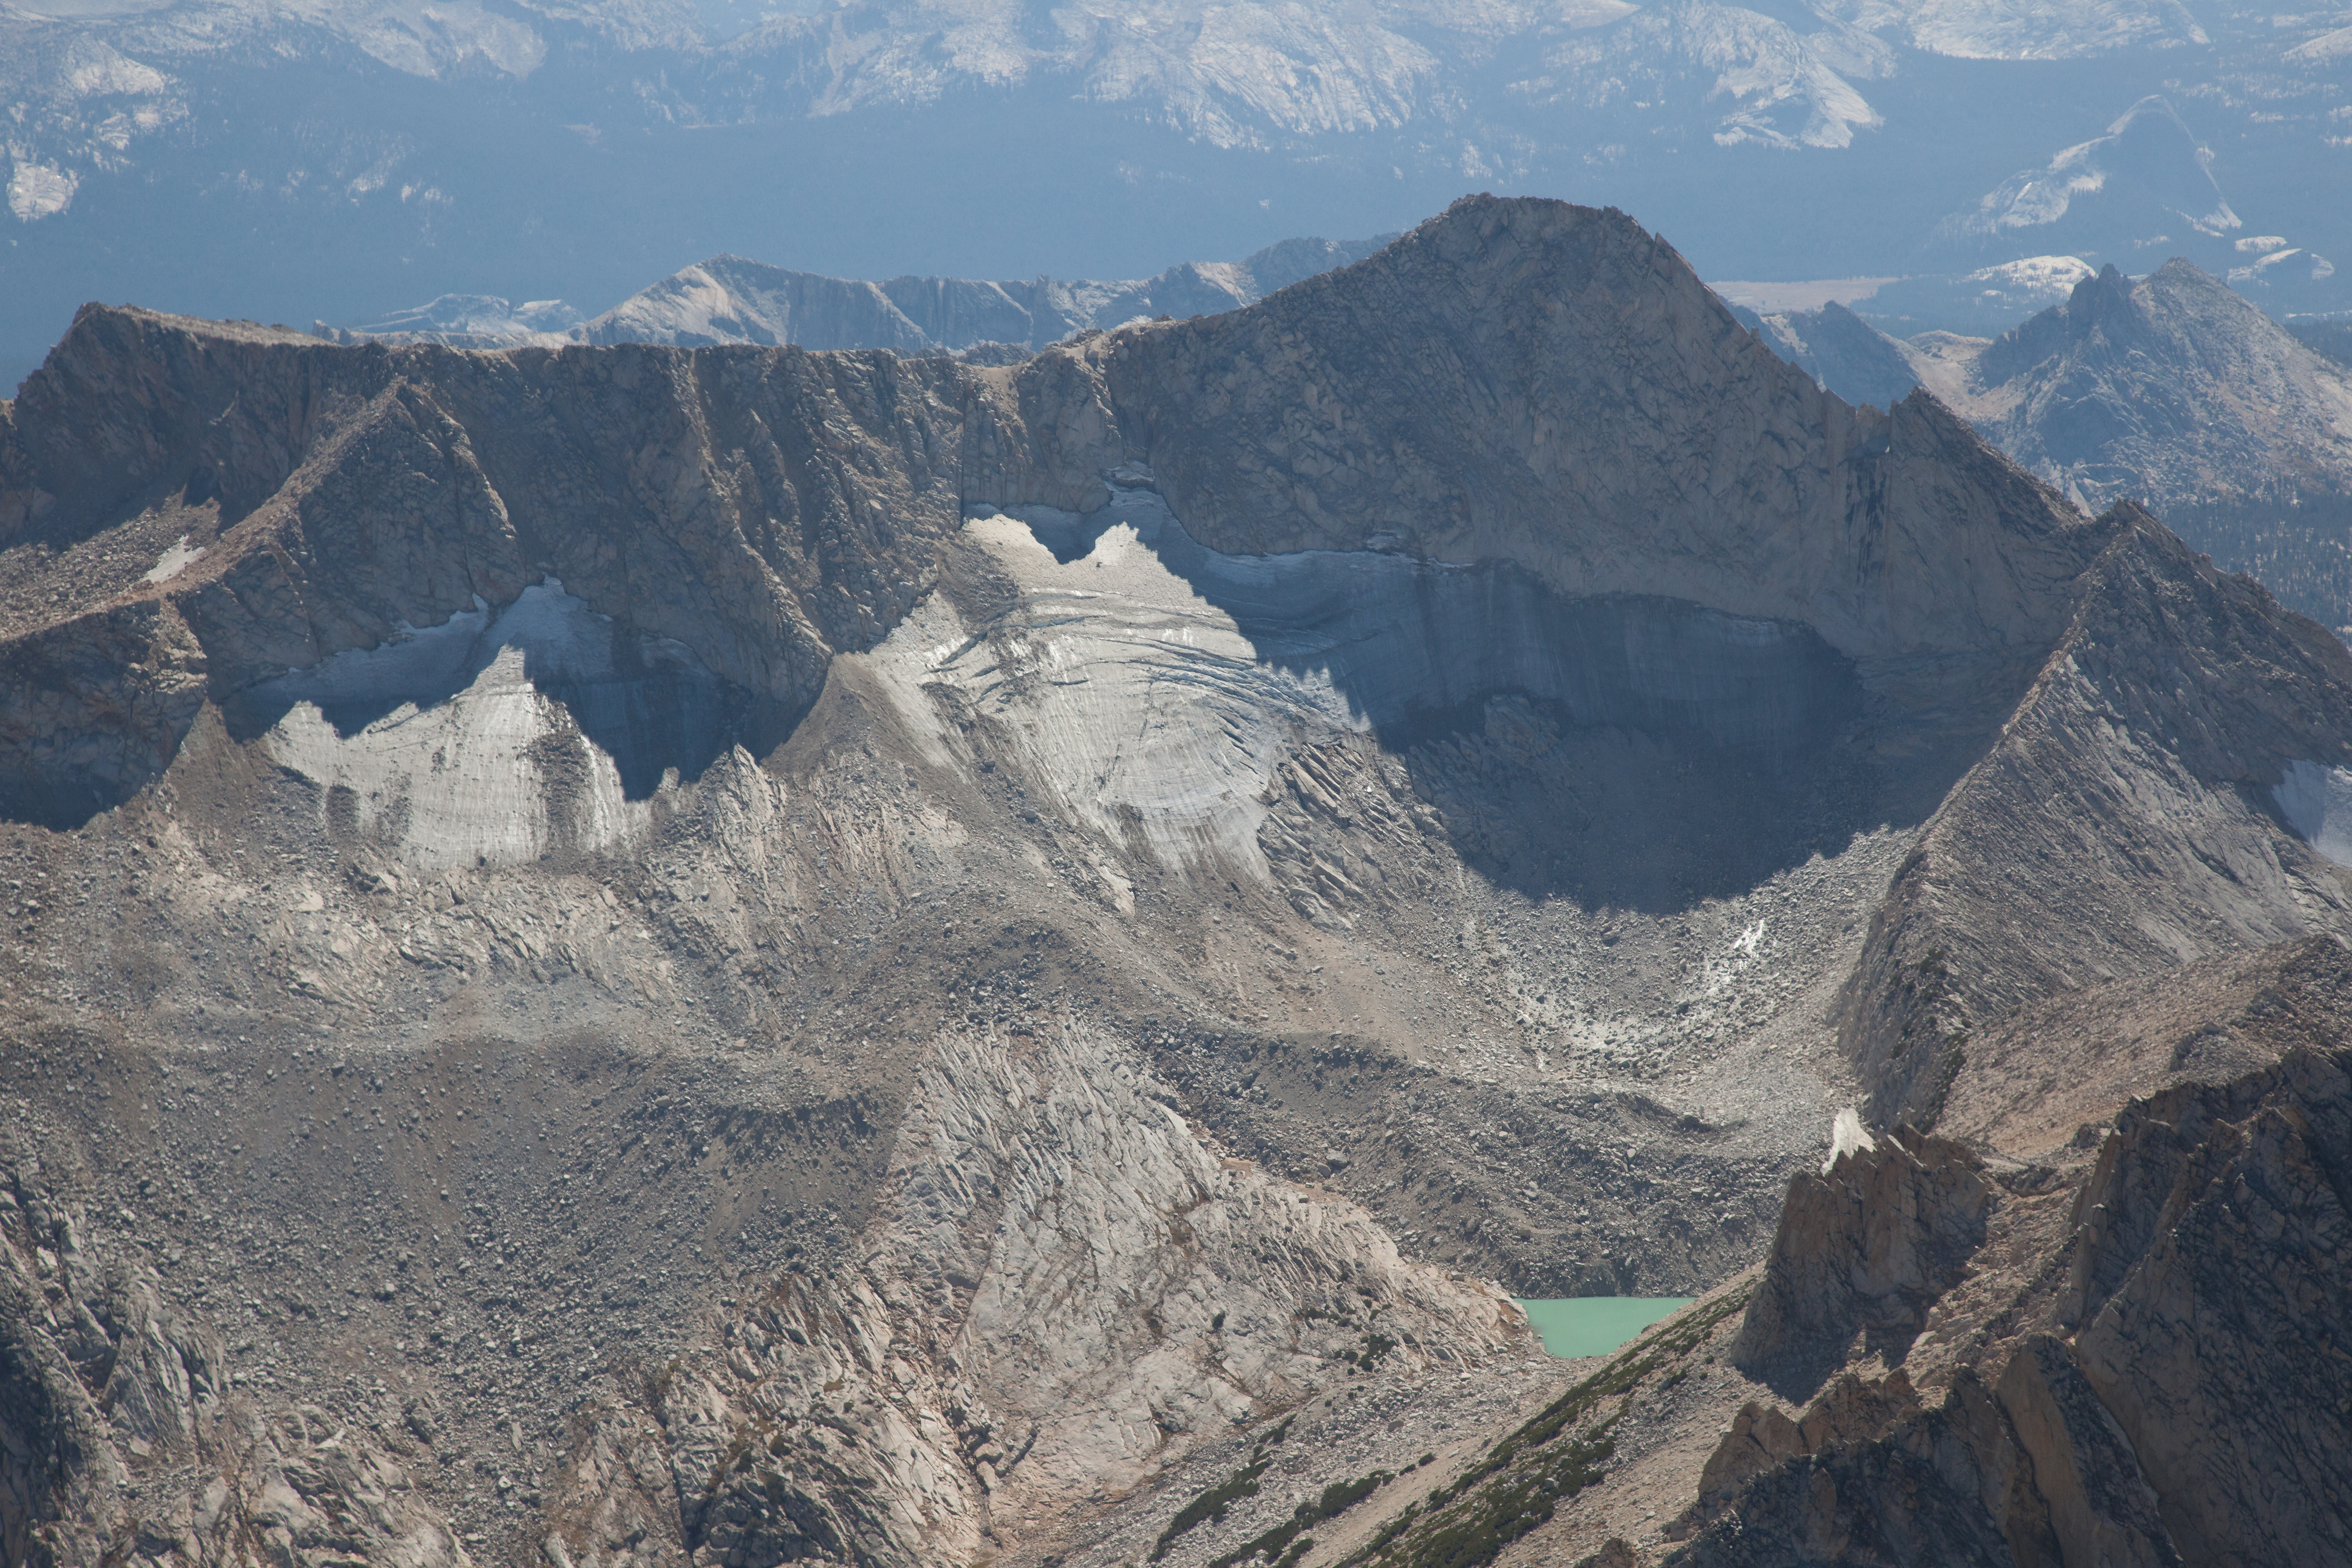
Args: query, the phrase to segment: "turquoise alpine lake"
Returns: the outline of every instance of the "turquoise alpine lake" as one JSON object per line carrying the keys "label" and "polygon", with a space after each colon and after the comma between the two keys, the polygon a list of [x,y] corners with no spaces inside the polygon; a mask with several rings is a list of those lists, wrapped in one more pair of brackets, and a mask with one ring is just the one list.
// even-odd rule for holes
{"label": "turquoise alpine lake", "polygon": [[1566,1358],[1602,1355],[1613,1351],[1647,1327],[1688,1304],[1690,1299],[1610,1298],[1517,1300],[1550,1355]]}

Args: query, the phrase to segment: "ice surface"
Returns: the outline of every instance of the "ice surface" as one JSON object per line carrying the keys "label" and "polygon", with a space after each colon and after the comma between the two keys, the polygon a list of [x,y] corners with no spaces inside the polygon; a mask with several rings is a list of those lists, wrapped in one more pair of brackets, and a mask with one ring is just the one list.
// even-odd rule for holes
{"label": "ice surface", "polygon": [[866,658],[930,747],[949,743],[925,689],[945,688],[995,722],[1071,816],[1117,837],[1132,825],[1171,866],[1210,856],[1263,872],[1256,837],[1275,770],[1296,750],[1349,731],[1435,723],[1494,693],[1517,692],[1559,704],[1573,723],[1692,734],[1716,744],[1774,754],[1815,744],[1853,713],[1859,694],[1850,668],[1807,627],[1627,595],[1566,602],[1508,565],[1444,565],[1378,552],[1226,556],[1194,542],[1151,489],[1121,487],[1104,509],[1085,517],[1039,507],[970,518],[966,535],[992,555],[1022,593],[1021,607],[992,628],[966,628],[935,598]]}
{"label": "ice surface", "polygon": [[1833,1121],[1832,1147],[1822,1169],[1825,1175],[1832,1171],[1839,1159],[1849,1152],[1868,1152],[1875,1149],[1874,1142],[1863,1126],[1856,1108],[1850,1106],[1840,1110]]}
{"label": "ice surface", "polygon": [[550,578],[500,610],[480,603],[437,627],[411,631],[376,648],[349,651],[263,686],[255,699],[276,717],[263,742],[277,762],[323,786],[330,812],[348,811],[348,826],[424,868],[530,860],[559,845],[591,848],[624,840],[651,822],[651,795],[709,759],[727,730],[726,700],[717,683],[672,644],[628,647],[611,624]]}
{"label": "ice surface", "polygon": [[2288,825],[2319,854],[2337,865],[2352,867],[2352,771],[2308,761],[2292,763],[2272,792]]}

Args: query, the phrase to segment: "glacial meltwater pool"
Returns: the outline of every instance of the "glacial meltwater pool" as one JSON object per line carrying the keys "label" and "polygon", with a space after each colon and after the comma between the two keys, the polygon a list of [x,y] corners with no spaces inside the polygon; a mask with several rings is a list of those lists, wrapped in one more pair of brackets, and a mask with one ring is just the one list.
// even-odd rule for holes
{"label": "glacial meltwater pool", "polygon": [[1686,1305],[1691,1299],[1610,1298],[1571,1298],[1517,1300],[1551,1356],[1568,1358],[1601,1355],[1612,1352],[1647,1327]]}

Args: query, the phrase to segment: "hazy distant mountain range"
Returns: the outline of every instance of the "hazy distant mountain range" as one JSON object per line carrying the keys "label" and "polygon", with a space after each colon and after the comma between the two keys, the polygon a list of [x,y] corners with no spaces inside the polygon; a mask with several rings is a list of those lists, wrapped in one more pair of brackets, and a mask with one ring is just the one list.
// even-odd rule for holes
{"label": "hazy distant mountain range", "polygon": [[[2275,313],[2342,308],[2330,258],[2352,255],[2347,16],[2150,0],[1932,4],[1570,0],[1330,0],[1088,10],[1005,0],[762,5],[754,0],[6,0],[0,4],[0,88],[14,113],[0,149],[0,374],[13,384],[90,296],[221,315],[360,322],[444,292],[606,300],[701,257],[749,254],[820,276],[1140,277],[1171,255],[1246,254],[1286,234],[1392,230],[1466,189],[1557,194],[1638,211],[1709,277],[1945,277],[2064,252],[2142,273],[2173,253],[2256,288]],[[1927,329],[1958,308],[1893,289],[1885,307]]]}
{"label": "hazy distant mountain range", "polygon": [[1237,263],[1181,263],[1149,279],[1123,280],[984,280],[907,276],[877,282],[794,271],[730,255],[713,258],[667,277],[591,320],[560,300],[515,304],[494,297],[455,294],[351,330],[320,326],[321,335],[343,342],[431,342],[463,348],[500,348],[532,344],[647,342],[698,346],[724,343],[791,344],[815,349],[886,348],[910,354],[963,351],[984,345],[1014,352],[1039,349],[1080,331],[1165,315],[1186,318],[1235,309],[1305,278],[1368,256],[1394,237],[1391,235],[1351,242],[1297,237],[1265,248]]}

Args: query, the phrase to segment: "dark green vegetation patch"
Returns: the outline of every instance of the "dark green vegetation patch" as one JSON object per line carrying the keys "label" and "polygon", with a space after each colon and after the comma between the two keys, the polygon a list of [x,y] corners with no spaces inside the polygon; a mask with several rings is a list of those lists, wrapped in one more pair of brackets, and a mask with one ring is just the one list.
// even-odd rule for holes
{"label": "dark green vegetation patch", "polygon": [[1495,1447],[1448,1485],[1430,1493],[1424,1505],[1408,1505],[1341,1568],[1477,1568],[1493,1561],[1506,1546],[1551,1520],[1558,1506],[1597,1480],[1614,1448],[1612,1431],[1629,1396],[1653,1373],[1664,1369],[1672,1377],[1725,1319],[1745,1307],[1745,1292],[1727,1296],[1643,1337],[1599,1373],[1574,1386]]}
{"label": "dark green vegetation patch", "polygon": [[1270,1448],[1286,1439],[1296,1418],[1294,1415],[1255,1443],[1249,1461],[1181,1509],[1155,1542],[1150,1561],[1160,1561],[1177,1538],[1204,1522],[1221,1522],[1234,1503],[1259,1493],[1261,1478],[1271,1463]]}
{"label": "dark green vegetation patch", "polygon": [[1278,1568],[1300,1560],[1313,1542],[1302,1532],[1315,1524],[1335,1517],[1356,1505],[1395,1477],[1389,1471],[1376,1470],[1363,1477],[1327,1486],[1318,1497],[1298,1504],[1291,1518],[1212,1561],[1208,1568],[1230,1568],[1261,1555],[1276,1563]]}

